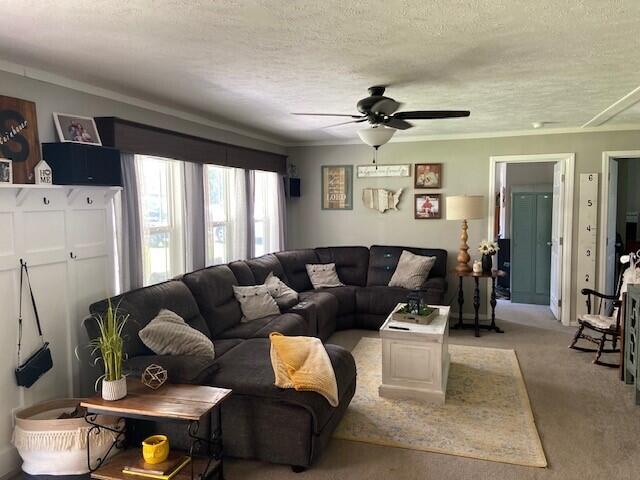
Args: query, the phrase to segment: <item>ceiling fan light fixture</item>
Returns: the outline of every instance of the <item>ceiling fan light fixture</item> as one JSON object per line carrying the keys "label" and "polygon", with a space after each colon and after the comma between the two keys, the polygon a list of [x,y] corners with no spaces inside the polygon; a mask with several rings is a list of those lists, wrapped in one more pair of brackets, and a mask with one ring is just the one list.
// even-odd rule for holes
{"label": "ceiling fan light fixture", "polygon": [[387,143],[392,138],[396,131],[395,129],[386,127],[381,125],[379,125],[359,130],[358,131],[358,135],[363,142],[372,147],[376,148]]}

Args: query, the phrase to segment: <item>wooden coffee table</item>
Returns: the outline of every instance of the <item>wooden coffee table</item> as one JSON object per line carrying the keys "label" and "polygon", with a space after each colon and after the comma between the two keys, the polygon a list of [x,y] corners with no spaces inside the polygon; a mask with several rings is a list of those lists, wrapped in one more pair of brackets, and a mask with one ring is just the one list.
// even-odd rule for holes
{"label": "wooden coffee table", "polygon": [[[126,447],[126,419],[153,421],[167,421],[185,424],[191,441],[190,450],[184,454],[191,456],[190,468],[186,467],[172,478],[176,480],[208,479],[216,474],[218,478],[223,479],[221,403],[232,393],[229,389],[205,386],[172,384],[165,384],[156,391],[144,386],[139,380],[128,379],[127,384],[128,393],[125,398],[115,401],[105,401],[99,394],[80,402],[87,409],[86,420],[91,426],[86,434],[88,438],[104,429],[114,432],[114,441],[104,459],[99,458],[95,465],[91,465],[91,457],[88,451],[88,465],[92,478],[102,480],[132,480],[136,478],[122,473],[123,467],[130,464],[141,456],[141,449],[136,446],[107,458],[112,449]],[[217,420],[215,430],[212,421],[211,431],[207,438],[199,435],[200,423],[203,419],[205,425],[209,425],[208,417],[215,411]],[[121,419],[116,428],[110,428],[96,422],[97,415],[110,415]],[[204,446],[209,454],[203,456],[196,453]]]}

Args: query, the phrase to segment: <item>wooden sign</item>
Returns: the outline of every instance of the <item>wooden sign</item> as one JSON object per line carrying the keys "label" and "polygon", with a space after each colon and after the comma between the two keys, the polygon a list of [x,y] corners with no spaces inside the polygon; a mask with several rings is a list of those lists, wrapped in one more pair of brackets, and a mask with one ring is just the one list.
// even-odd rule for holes
{"label": "wooden sign", "polygon": [[322,166],[322,201],[321,205],[323,210],[351,210],[353,207],[353,166],[348,165],[344,166]]}
{"label": "wooden sign", "polygon": [[0,96],[0,157],[11,159],[13,163],[13,183],[35,183],[34,168],[41,159],[40,152],[40,146],[37,127],[36,107],[34,102],[4,96]]}
{"label": "wooden sign", "polygon": [[376,165],[369,164],[365,165],[357,165],[357,177],[360,178],[394,177],[407,177],[411,175],[411,164],[402,164],[394,165],[396,164]]}
{"label": "wooden sign", "polygon": [[[596,251],[598,208],[598,187],[599,175],[595,173],[580,174],[580,184],[578,218],[577,287],[578,293],[584,288],[595,289],[596,283],[595,273],[596,269]],[[585,299],[581,295],[576,303],[577,316],[586,313]]]}

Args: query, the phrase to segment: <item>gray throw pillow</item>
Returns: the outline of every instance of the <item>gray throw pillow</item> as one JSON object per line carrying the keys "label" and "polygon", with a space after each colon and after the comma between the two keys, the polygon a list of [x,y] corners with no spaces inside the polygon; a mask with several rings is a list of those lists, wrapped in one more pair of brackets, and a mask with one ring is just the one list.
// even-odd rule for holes
{"label": "gray throw pillow", "polygon": [[271,295],[281,309],[286,309],[291,307],[298,303],[298,293],[287,285],[280,279],[272,273],[271,271],[265,280],[265,284]]}
{"label": "gray throw pillow", "polygon": [[423,256],[414,254],[408,251],[403,250],[395,271],[388,285],[391,286],[402,287],[408,289],[418,289],[422,287],[427,278],[429,273],[436,261],[436,257]]}
{"label": "gray throw pillow", "polygon": [[203,356],[215,358],[214,346],[211,340],[201,332],[191,327],[178,315],[172,311],[166,309],[162,309],[153,320],[150,321],[138,334],[142,342],[157,355],[190,355]]}
{"label": "gray throw pillow", "polygon": [[281,313],[277,304],[269,292],[268,288],[264,285],[246,286],[233,286],[234,294],[240,305],[243,315],[241,322],[245,322],[272,315]]}
{"label": "gray throw pillow", "polygon": [[344,285],[340,280],[337,274],[335,263],[330,263],[326,264],[306,264],[306,269],[314,289],[333,287],[344,286]]}

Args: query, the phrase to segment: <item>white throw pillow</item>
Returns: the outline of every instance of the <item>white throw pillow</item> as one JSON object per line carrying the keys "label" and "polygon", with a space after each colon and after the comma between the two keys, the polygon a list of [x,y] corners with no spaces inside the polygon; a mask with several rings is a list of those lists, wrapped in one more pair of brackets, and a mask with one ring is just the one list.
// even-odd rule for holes
{"label": "white throw pillow", "polygon": [[330,263],[328,264],[306,264],[306,269],[314,289],[343,286],[345,285],[340,280],[337,274],[335,263]]}
{"label": "white throw pillow", "polygon": [[211,340],[201,332],[188,325],[182,317],[170,310],[162,309],[138,334],[142,342],[157,355],[194,355],[205,356],[215,358],[214,346]]}
{"label": "white throw pillow", "polygon": [[388,285],[391,286],[402,287],[408,289],[417,289],[421,288],[425,281],[436,260],[436,256],[425,256],[417,255],[405,250],[403,250],[395,271]]}
{"label": "white throw pillow", "polygon": [[298,293],[287,285],[280,279],[272,273],[271,271],[265,280],[265,284],[271,295],[281,309],[289,308],[298,303]]}
{"label": "white throw pillow", "polygon": [[240,305],[243,315],[241,322],[245,322],[272,315],[281,313],[279,307],[270,293],[267,287],[264,285],[246,286],[233,286],[234,294]]}

